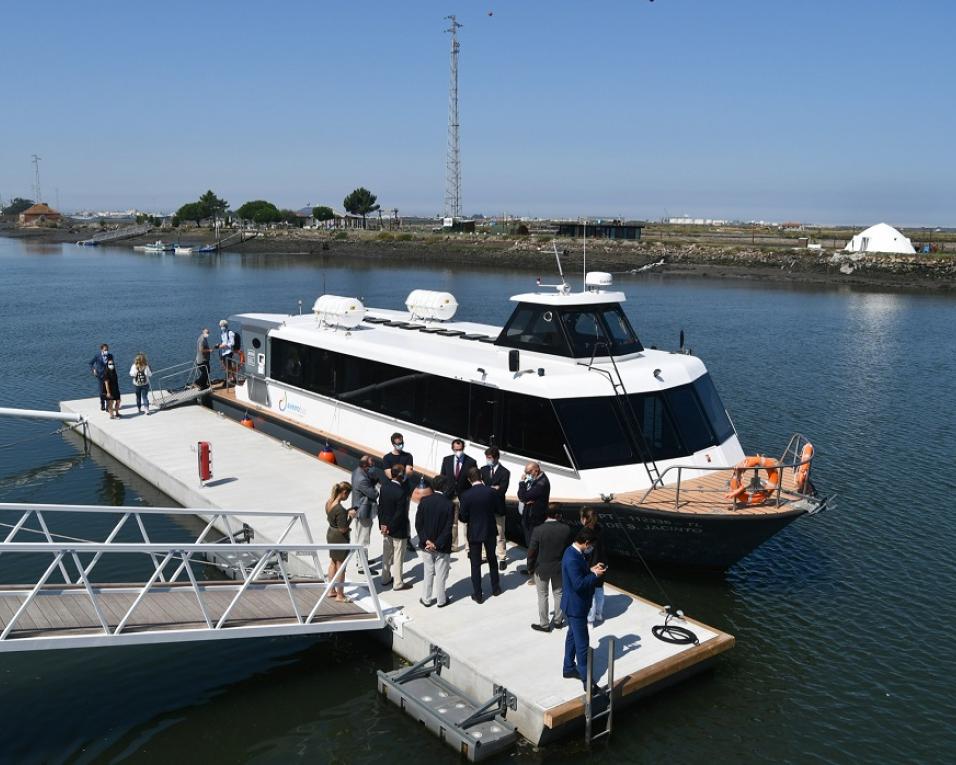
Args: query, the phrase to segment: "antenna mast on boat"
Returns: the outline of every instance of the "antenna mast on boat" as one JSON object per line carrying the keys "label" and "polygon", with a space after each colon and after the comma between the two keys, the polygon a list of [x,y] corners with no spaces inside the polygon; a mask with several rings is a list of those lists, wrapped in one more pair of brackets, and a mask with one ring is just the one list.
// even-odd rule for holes
{"label": "antenna mast on boat", "polygon": [[586,232],[587,220],[585,217],[583,224],[583,262],[582,285],[582,290],[587,292],[587,279],[586,256]]}

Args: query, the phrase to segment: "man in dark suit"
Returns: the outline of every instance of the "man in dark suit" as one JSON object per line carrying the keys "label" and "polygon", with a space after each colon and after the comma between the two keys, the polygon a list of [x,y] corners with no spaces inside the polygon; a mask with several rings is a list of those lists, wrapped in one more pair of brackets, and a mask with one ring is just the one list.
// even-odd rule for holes
{"label": "man in dark suit", "polygon": [[394,590],[401,590],[410,588],[403,582],[403,563],[410,533],[409,506],[411,491],[409,484],[405,479],[405,466],[397,462],[391,469],[391,478],[382,484],[379,497],[379,524],[383,539],[383,549],[381,583],[383,587],[392,584]]}
{"label": "man in dark suit", "polygon": [[[441,475],[432,477],[431,484],[432,492],[422,497],[419,502],[415,520],[418,542],[424,567],[423,592],[420,602],[427,607],[437,604],[438,608],[444,608],[449,601],[446,591],[446,583],[449,571],[451,547],[452,528],[454,513],[452,502],[443,492],[448,479]],[[433,584],[436,598],[432,599]]]}
{"label": "man in dark suit", "polygon": [[578,531],[573,543],[565,551],[562,559],[561,570],[563,587],[560,606],[565,615],[568,624],[563,671],[564,677],[578,679],[586,683],[587,652],[589,641],[587,617],[592,604],[594,589],[597,583],[605,575],[606,567],[599,563],[589,569],[588,559],[593,550],[594,532],[585,527]]}
{"label": "man in dark suit", "polygon": [[[527,555],[529,573],[533,575],[537,590],[539,620],[531,628],[542,632],[550,632],[553,628],[561,628],[565,626],[565,618],[561,609],[562,593],[562,562],[564,553],[572,543],[575,534],[570,527],[559,520],[560,512],[555,504],[549,507],[547,520],[533,531]],[[549,619],[549,586],[553,593],[555,609],[553,621]]]}
{"label": "man in dark suit", "polygon": [[496,512],[497,540],[496,551],[500,570],[504,571],[507,567],[506,544],[506,496],[510,481],[510,471],[499,463],[500,453],[498,447],[490,447],[485,451],[486,463],[480,470],[482,482],[496,493],[499,503],[499,508]]}
{"label": "man in dark suit", "polygon": [[464,453],[464,440],[457,438],[451,442],[452,454],[444,457],[439,471],[441,475],[448,479],[452,488],[448,495],[453,501],[455,512],[455,520],[452,530],[452,550],[460,550],[459,537],[465,537],[465,529],[459,530],[460,498],[471,486],[468,480],[468,471],[477,465],[475,460]]}
{"label": "man in dark suit", "polygon": [[467,536],[471,566],[471,577],[473,589],[472,599],[479,603],[483,602],[481,575],[482,553],[486,555],[490,567],[492,595],[496,596],[501,594],[498,570],[494,563],[494,546],[497,529],[495,518],[498,501],[494,491],[482,483],[480,473],[476,466],[469,470],[468,477],[471,487],[461,498],[460,518],[467,524]]}
{"label": "man in dark suit", "polygon": [[546,519],[550,496],[550,481],[537,462],[529,462],[519,483],[517,493],[518,499],[522,504],[522,513],[521,518],[526,546],[530,545],[530,541],[533,530]]}

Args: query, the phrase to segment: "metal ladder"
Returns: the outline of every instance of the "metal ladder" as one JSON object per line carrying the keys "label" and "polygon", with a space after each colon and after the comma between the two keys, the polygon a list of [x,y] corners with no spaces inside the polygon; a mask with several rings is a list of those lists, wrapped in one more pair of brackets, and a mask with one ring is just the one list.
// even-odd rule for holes
{"label": "metal ladder", "polygon": [[[593,666],[594,648],[589,645],[587,655],[587,664],[585,702],[585,742],[589,745],[594,741],[603,737],[610,737],[612,731],[614,700],[614,684],[615,670],[616,638],[610,637],[608,647],[608,683],[606,689],[602,689],[606,700],[606,707],[595,713],[593,693]],[[604,730],[594,734],[593,727],[593,722],[604,717],[608,718]]]}
{"label": "metal ladder", "polygon": [[[662,478],[635,412],[609,344],[605,342],[600,342],[595,345],[590,362],[586,365],[589,371],[595,371],[605,376],[611,384],[615,396],[622,410],[625,425],[629,434],[641,453],[641,457],[651,483],[651,488],[663,484]],[[597,351],[601,346],[605,349],[613,371],[594,366],[594,362]]]}

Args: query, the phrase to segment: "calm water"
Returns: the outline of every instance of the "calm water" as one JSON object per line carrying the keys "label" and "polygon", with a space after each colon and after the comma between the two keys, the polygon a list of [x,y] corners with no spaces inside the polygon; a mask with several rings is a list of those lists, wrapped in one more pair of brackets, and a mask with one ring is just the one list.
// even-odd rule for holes
{"label": "calm water", "polygon": [[[675,346],[680,328],[708,365],[748,451],[780,452],[793,431],[806,433],[819,449],[814,478],[820,487],[841,497],[836,510],[798,521],[721,578],[662,577],[672,599],[695,617],[735,634],[738,646],[710,671],[619,715],[611,748],[589,755],[594,762],[896,762],[944,762],[956,757],[955,651],[948,630],[956,627],[954,551],[956,540],[955,298],[653,278],[623,279],[628,313],[646,345]],[[211,762],[455,762],[456,756],[375,696],[375,670],[394,666],[392,656],[369,637],[339,639],[286,639],[0,656],[0,762],[206,761]],[[0,406],[55,408],[60,399],[95,394],[86,364],[100,342],[109,341],[123,371],[136,351],[146,350],[156,368],[190,359],[198,329],[238,310],[294,311],[324,292],[362,296],[371,305],[399,308],[406,293],[416,287],[450,290],[459,297],[461,318],[501,323],[508,315],[508,296],[534,285],[528,274],[356,265],[277,256],[234,255],[181,257],[135,254],[126,249],[34,245],[0,238],[0,311],[4,354],[0,369]],[[61,437],[46,437],[0,451],[0,501],[159,504],[168,501],[101,453],[86,457]],[[537,752],[525,746],[512,757],[522,762],[576,762],[589,756],[575,741]],[[52,431],[52,424],[0,421],[0,445]],[[646,575],[618,570],[616,582],[657,600],[660,595]],[[0,557],[0,579],[13,582],[24,575]]]}

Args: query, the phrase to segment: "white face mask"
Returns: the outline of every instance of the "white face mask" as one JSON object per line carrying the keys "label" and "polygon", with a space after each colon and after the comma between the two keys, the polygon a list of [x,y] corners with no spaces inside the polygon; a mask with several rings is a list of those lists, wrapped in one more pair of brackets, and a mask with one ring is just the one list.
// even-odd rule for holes
{"label": "white face mask", "polygon": [[494,467],[495,463],[494,460],[490,459],[489,458],[486,462],[487,466],[492,467]]}
{"label": "white face mask", "polygon": [[459,450],[454,450],[453,453],[456,458],[460,459],[463,455],[463,451]]}

